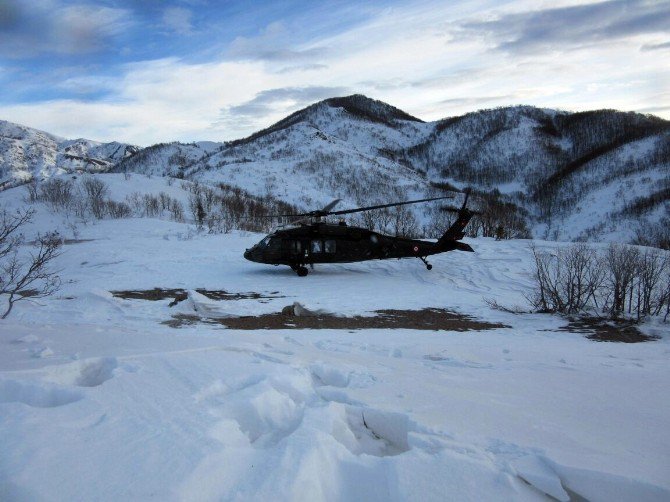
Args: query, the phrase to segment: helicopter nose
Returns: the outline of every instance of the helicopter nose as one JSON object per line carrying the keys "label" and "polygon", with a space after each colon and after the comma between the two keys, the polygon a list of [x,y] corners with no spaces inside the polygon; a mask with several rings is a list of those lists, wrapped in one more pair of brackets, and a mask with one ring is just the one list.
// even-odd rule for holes
{"label": "helicopter nose", "polygon": [[244,253],[244,258],[250,261],[256,261],[255,258],[254,254],[253,249],[246,249]]}

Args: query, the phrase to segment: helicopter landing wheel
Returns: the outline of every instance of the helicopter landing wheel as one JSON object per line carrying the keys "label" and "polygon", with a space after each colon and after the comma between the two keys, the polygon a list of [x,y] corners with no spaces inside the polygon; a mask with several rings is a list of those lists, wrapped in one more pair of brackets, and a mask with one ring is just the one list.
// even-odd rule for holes
{"label": "helicopter landing wheel", "polygon": [[308,270],[305,266],[301,266],[296,269],[296,272],[299,277],[303,277],[308,275]]}
{"label": "helicopter landing wheel", "polygon": [[427,261],[425,257],[419,257],[424,263],[427,269],[428,270],[432,270],[432,264],[431,264]]}

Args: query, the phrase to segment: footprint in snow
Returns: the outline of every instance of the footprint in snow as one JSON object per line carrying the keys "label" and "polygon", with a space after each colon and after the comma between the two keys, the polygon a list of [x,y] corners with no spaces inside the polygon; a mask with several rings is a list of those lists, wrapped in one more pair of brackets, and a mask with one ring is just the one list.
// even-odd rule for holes
{"label": "footprint in snow", "polygon": [[369,408],[337,404],[331,404],[330,409],[333,416],[333,437],[355,455],[365,454],[381,457],[398,455],[410,450],[408,435],[410,429],[408,416],[402,413],[386,412]]}
{"label": "footprint in snow", "polygon": [[111,379],[118,365],[116,358],[112,357],[96,358],[86,359],[50,368],[48,368],[45,380],[64,385],[72,385],[82,387],[96,387]]}
{"label": "footprint in snow", "polygon": [[258,448],[270,448],[292,433],[301,425],[308,401],[316,399],[311,382],[305,372],[291,373],[274,377],[252,377],[240,382],[228,384],[219,380],[199,393],[196,400],[209,404],[211,413],[222,418],[209,432],[212,437],[229,446],[240,446],[241,438],[247,437],[242,443]]}
{"label": "footprint in snow", "polygon": [[438,354],[431,354],[423,356],[425,360],[430,361],[435,364],[429,364],[430,367],[434,369],[438,369],[445,366],[450,367],[465,368],[488,369],[493,368],[493,365],[488,363],[479,363],[472,361],[464,361],[442,356]]}
{"label": "footprint in snow", "polygon": [[83,398],[82,393],[51,385],[39,384],[24,382],[16,380],[0,380],[0,403],[22,403],[31,407],[46,408],[58,407],[75,402]]}

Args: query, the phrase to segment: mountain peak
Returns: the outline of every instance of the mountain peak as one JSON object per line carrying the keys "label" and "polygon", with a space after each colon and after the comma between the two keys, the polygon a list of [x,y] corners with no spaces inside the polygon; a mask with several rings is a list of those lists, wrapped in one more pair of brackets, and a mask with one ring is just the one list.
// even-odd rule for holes
{"label": "mountain peak", "polygon": [[384,102],[359,94],[354,94],[349,96],[328,98],[322,101],[310,105],[291,114],[278,122],[247,137],[229,142],[228,145],[233,146],[245,144],[272,133],[292,126],[302,121],[309,120],[310,115],[325,108],[342,109],[353,117],[360,119],[383,124],[390,127],[396,128],[399,121],[409,121],[423,123],[421,119],[412,116],[403,111]]}
{"label": "mountain peak", "polygon": [[335,108],[341,108],[350,114],[359,118],[390,125],[399,120],[419,122],[423,121],[403,111],[384,102],[370,98],[360,94],[349,95],[351,96],[329,98],[316,105],[323,104]]}

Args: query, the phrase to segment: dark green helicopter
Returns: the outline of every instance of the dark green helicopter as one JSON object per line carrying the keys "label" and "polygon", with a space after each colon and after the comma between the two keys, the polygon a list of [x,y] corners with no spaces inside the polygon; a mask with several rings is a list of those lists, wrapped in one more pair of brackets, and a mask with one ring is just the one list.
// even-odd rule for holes
{"label": "dark green helicopter", "polygon": [[421,259],[430,271],[432,267],[425,258],[431,255],[456,250],[474,252],[468,244],[459,241],[464,237],[466,227],[475,212],[466,208],[469,193],[466,193],[462,208],[445,207],[441,209],[457,213],[457,219],[436,242],[390,236],[378,233],[365,228],[346,225],[342,219],[339,223],[325,223],[322,218],[333,215],[342,215],[403,205],[453,198],[453,196],[437,197],[364,207],[338,211],[331,210],[340,200],[335,200],[322,209],[305,213],[289,215],[276,215],[272,217],[302,217],[289,225],[278,228],[244,253],[246,259],[255,262],[276,265],[288,265],[301,277],[308,274],[307,265],[312,266],[317,263],[346,263],[377,259],[406,258],[413,257]]}

